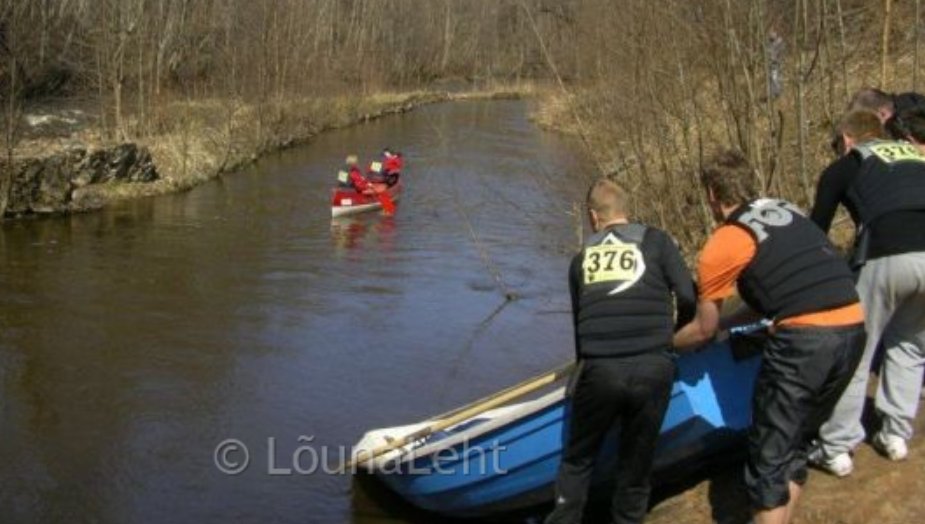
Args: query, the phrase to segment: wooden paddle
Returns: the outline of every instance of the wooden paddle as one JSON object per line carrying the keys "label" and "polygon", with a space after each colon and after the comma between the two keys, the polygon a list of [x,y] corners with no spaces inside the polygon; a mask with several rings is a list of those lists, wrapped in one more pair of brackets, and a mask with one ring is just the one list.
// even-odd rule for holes
{"label": "wooden paddle", "polygon": [[480,414],[537,390],[545,386],[556,382],[570,375],[574,370],[576,363],[572,362],[558,367],[541,375],[500,391],[464,406],[435,417],[433,421],[425,427],[379,447],[369,450],[363,450],[344,465],[342,470],[349,470],[355,466],[364,464],[370,460],[424,438],[436,432],[441,431]]}

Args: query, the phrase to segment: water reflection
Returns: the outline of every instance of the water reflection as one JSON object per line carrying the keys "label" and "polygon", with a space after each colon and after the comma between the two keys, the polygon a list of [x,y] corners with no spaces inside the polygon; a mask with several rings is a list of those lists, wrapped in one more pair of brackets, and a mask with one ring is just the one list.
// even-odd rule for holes
{"label": "water reflection", "polygon": [[340,258],[345,256],[348,252],[359,249],[370,249],[380,253],[394,251],[396,246],[397,221],[396,216],[386,216],[381,213],[375,213],[371,212],[363,215],[332,218],[331,223],[331,236],[332,244]]}

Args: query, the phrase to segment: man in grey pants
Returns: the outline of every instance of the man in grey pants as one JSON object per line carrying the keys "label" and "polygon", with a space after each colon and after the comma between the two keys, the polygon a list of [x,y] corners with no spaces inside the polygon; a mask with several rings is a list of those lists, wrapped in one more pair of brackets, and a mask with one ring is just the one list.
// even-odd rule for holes
{"label": "man in grey pants", "polygon": [[845,205],[857,226],[853,264],[860,271],[857,286],[864,310],[868,339],[863,358],[852,380],[828,421],[820,429],[819,447],[809,456],[811,463],[837,476],[847,476],[854,470],[850,452],[866,438],[861,422],[870,368],[879,345],[884,348],[884,356],[875,403],[883,423],[882,428],[872,439],[872,445],[891,460],[904,460],[908,452],[906,443],[912,436],[925,365],[925,154],[912,143],[888,139],[875,113],[854,110],[844,117],[838,130],[844,154],[822,173],[811,218],[827,232],[839,202]]}

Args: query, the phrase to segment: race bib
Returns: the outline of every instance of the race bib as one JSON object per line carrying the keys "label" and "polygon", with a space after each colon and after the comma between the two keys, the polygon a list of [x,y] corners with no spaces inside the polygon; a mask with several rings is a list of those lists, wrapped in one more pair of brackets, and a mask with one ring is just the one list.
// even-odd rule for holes
{"label": "race bib", "polygon": [[340,171],[339,171],[337,176],[339,182],[345,184],[349,182],[349,176],[347,172],[342,170]]}
{"label": "race bib", "polygon": [[600,244],[585,248],[583,263],[584,285],[607,283],[612,283],[615,287],[610,293],[611,295],[619,293],[628,289],[638,282],[645,271],[645,262],[638,244],[622,242],[615,234],[610,234]]}
{"label": "race bib", "polygon": [[916,147],[910,144],[892,143],[886,143],[882,144],[875,144],[870,146],[870,151],[887,164],[902,161],[906,161],[925,162],[925,155]]}

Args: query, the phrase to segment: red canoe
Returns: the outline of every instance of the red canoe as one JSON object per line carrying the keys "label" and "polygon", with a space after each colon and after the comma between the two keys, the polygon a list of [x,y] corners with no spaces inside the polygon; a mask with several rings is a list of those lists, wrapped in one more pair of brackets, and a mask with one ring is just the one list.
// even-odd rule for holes
{"label": "red canoe", "polygon": [[[332,192],[331,215],[335,217],[382,209],[383,206],[379,196],[360,193],[353,189],[335,188]],[[395,185],[387,189],[387,192],[393,201],[398,201],[401,194],[401,181]]]}

